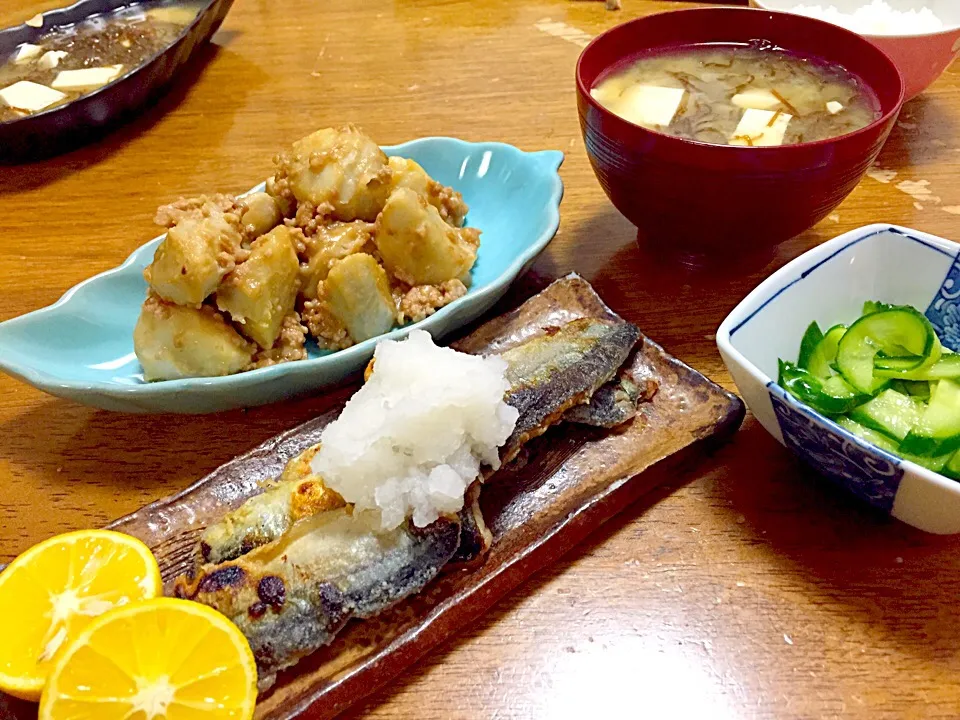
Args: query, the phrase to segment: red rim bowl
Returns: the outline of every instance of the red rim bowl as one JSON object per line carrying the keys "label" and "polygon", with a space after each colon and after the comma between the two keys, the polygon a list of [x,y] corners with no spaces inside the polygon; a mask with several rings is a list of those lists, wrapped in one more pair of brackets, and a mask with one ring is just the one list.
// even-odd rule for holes
{"label": "red rim bowl", "polygon": [[[578,109],[586,150],[599,182],[615,207],[638,227],[640,237],[659,248],[693,252],[750,252],[777,244],[807,230],[829,214],[854,189],[878,155],[895,122],[904,99],[904,82],[895,64],[887,55],[859,35],[822,21],[796,15],[745,8],[709,8],[663,12],[621,24],[595,38],[582,52],[576,67]],[[724,42],[735,43],[764,39],[784,49],[842,65],[861,79],[878,97],[882,117],[863,129],[831,139],[802,144],[759,148],[712,145],[665,135],[634,124],[611,113],[589,95],[600,75],[642,53],[683,45]]]}

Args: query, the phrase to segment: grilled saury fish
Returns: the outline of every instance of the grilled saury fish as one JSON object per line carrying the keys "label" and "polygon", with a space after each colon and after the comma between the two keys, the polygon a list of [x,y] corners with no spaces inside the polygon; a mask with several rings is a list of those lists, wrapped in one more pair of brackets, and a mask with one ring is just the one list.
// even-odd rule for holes
{"label": "grilled saury fish", "polygon": [[[210,605],[234,621],[250,641],[261,676],[261,688],[271,685],[277,672],[329,642],[350,618],[368,618],[422,589],[448,563],[467,564],[483,555],[493,540],[478,506],[482,478],[469,487],[461,513],[441,518],[424,529],[409,522],[386,532],[358,515],[309,468],[318,445],[290,461],[278,481],[203,532],[197,566],[191,576],[176,579],[176,595]],[[616,375],[640,336],[636,327],[621,321],[580,319],[550,330],[502,353],[511,387],[503,399],[520,412],[515,430],[499,452],[503,463],[511,461],[527,441],[538,436],[578,406],[588,407],[581,420],[600,426],[618,416],[629,418],[630,391]],[[601,388],[609,397],[592,410],[586,405]]]}

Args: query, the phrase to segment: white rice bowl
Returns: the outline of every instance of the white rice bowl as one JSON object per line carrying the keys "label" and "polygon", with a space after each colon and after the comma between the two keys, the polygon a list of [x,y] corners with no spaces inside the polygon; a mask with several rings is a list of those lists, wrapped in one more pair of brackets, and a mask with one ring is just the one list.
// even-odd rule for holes
{"label": "white rice bowl", "polygon": [[873,35],[907,35],[938,32],[946,27],[943,21],[931,9],[924,7],[919,9],[897,10],[885,0],[871,0],[850,11],[844,11],[833,5],[808,4],[799,4],[789,9],[790,12],[827,21],[862,34]]}

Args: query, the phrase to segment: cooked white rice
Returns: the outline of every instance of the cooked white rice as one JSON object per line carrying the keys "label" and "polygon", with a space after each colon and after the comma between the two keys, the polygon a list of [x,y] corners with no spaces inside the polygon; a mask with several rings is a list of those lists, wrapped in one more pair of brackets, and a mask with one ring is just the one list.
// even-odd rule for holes
{"label": "cooked white rice", "polygon": [[907,35],[936,32],[944,29],[944,24],[928,7],[917,10],[897,11],[884,0],[873,0],[868,4],[864,4],[851,13],[838,10],[835,6],[807,5],[800,4],[789,10],[794,13],[821,19],[863,34],[882,35]]}
{"label": "cooked white rice", "polygon": [[519,413],[502,400],[510,385],[505,377],[506,364],[501,358],[474,356],[435,346],[429,333],[414,329],[404,341],[383,341],[376,347],[374,371],[363,387],[352,397],[337,420],[326,427],[321,436],[321,448],[312,461],[312,469],[357,510],[379,512],[382,528],[394,528],[410,517],[419,528],[428,525],[444,513],[455,513],[463,507],[465,489],[477,478],[482,464],[499,467],[498,449],[513,432]]}

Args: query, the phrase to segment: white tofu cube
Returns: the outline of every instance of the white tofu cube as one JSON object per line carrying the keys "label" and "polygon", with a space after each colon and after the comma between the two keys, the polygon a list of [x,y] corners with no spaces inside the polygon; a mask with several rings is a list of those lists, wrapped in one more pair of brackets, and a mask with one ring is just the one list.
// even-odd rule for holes
{"label": "white tofu cube", "polygon": [[9,106],[16,109],[29,112],[37,112],[66,98],[65,94],[44,85],[28,81],[20,81],[0,90],[0,101]]}
{"label": "white tofu cube", "polygon": [[845,108],[840,102],[836,101],[830,101],[826,103],[826,108],[830,114],[835,115]]}
{"label": "white tofu cube", "polygon": [[60,90],[77,91],[91,90],[105,85],[120,75],[124,65],[112,65],[103,67],[61,71],[53,81],[52,87]]}
{"label": "white tofu cube", "polygon": [[177,25],[188,25],[193,21],[197,14],[196,8],[188,7],[174,7],[160,7],[147,10],[146,15],[158,22],[170,23]]}
{"label": "white tofu cube", "polygon": [[660,126],[665,127],[670,125],[680,106],[686,91],[681,88],[676,88],[642,85],[634,85],[624,90],[619,99],[610,108],[613,112],[626,119],[637,124],[648,127]]}
{"label": "white tofu cube", "polygon": [[748,89],[743,92],[735,95],[731,98],[731,102],[736,106],[746,109],[771,110],[776,108],[780,105],[780,101],[770,90],[762,89]]}
{"label": "white tofu cube", "polygon": [[757,147],[781,145],[788,125],[793,116],[789,114],[778,111],[747,109],[744,113],[735,131],[729,139],[729,145],[736,145]]}
{"label": "white tofu cube", "polygon": [[621,93],[620,88],[610,83],[604,83],[602,85],[592,88],[590,92],[592,98],[605,107],[611,107],[619,98]]}
{"label": "white tofu cube", "polygon": [[45,69],[52,69],[58,66],[60,60],[67,56],[67,51],[48,51],[39,59],[38,66]]}
{"label": "white tofu cube", "polygon": [[22,64],[37,57],[43,51],[41,46],[28,43],[23,43],[18,48],[14,56],[13,60],[15,64]]}

